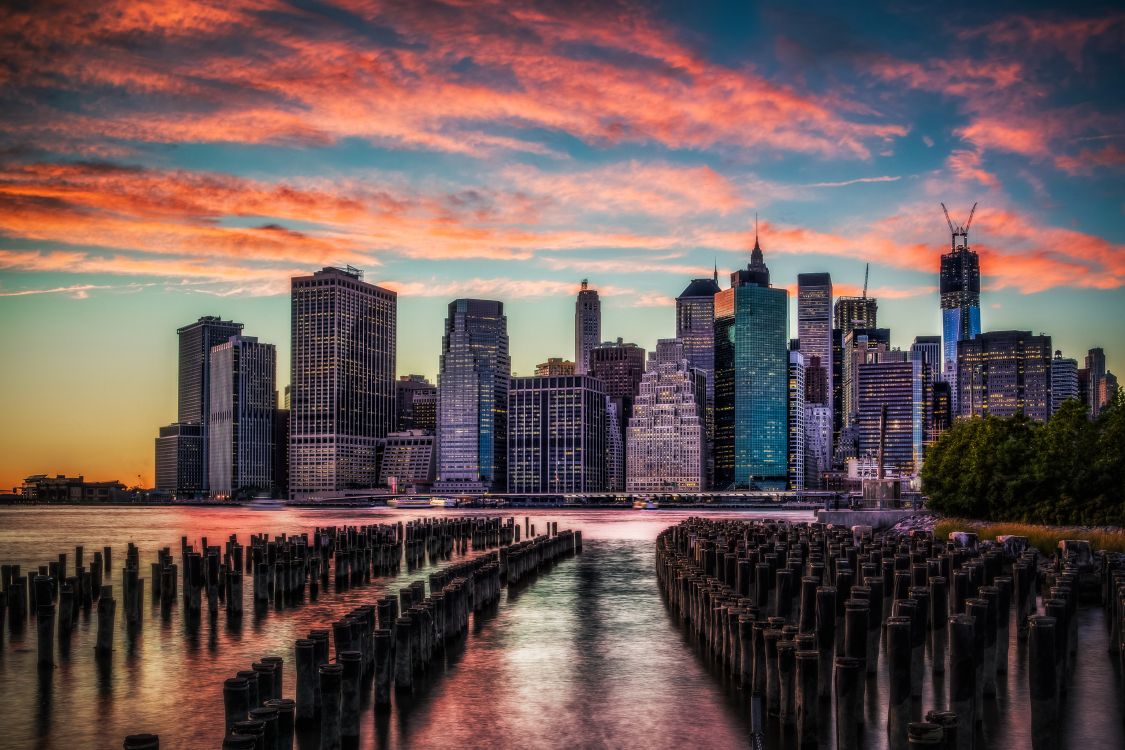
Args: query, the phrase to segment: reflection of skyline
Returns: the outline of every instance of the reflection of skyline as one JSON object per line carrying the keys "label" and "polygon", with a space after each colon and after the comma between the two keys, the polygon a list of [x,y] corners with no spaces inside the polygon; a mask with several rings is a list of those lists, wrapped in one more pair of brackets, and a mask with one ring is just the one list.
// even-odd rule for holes
{"label": "reflection of skyline", "polygon": [[356,11],[337,1],[221,8],[190,1],[136,11],[122,0],[109,0],[92,9],[75,2],[7,9],[11,68],[0,97],[13,113],[0,127],[0,303],[3,389],[0,410],[14,426],[0,437],[0,487],[38,470],[152,485],[150,430],[174,411],[168,330],[206,313],[237,319],[279,347],[279,387],[288,382],[288,278],[330,264],[360,266],[402,297],[399,372],[435,375],[444,303],[456,297],[495,296],[507,303],[515,371],[525,374],[550,356],[570,356],[569,299],[583,277],[602,291],[604,337],[651,345],[671,331],[672,301],[687,279],[742,266],[758,211],[775,278],[791,285],[799,272],[831,272],[839,294],[857,294],[866,261],[887,319],[912,322],[894,329],[894,346],[940,330],[934,279],[945,238],[938,200],[959,215],[980,200],[972,231],[985,273],[983,329],[1049,331],[1067,356],[1105,346],[1110,370],[1121,371],[1125,239],[1119,222],[1122,167],[1120,13],[1112,4],[1023,12],[954,4],[936,22],[930,10],[811,3],[799,13],[728,2],[697,8],[606,3],[579,8],[484,2],[465,14],[457,4],[397,4]]}

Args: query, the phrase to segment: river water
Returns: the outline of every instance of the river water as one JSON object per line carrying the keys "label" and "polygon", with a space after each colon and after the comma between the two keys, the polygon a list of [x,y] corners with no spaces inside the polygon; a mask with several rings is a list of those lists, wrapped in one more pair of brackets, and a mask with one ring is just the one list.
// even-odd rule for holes
{"label": "river water", "polygon": [[[584,552],[564,561],[512,596],[505,590],[497,607],[474,618],[468,634],[407,698],[396,694],[392,708],[375,712],[365,694],[360,747],[418,748],[747,748],[750,718],[747,698],[701,652],[664,605],[654,575],[654,539],[660,531],[690,515],[676,511],[513,511],[508,513],[543,528],[548,519],[583,533]],[[270,653],[284,657],[285,697],[294,696],[293,642],[315,628],[328,628],[339,617],[445,565],[445,560],[337,593],[331,585],[313,602],[256,616],[248,577],[246,613],[237,625],[221,614],[213,625],[205,613],[198,633],[188,635],[180,610],[164,622],[146,584],[146,618],[140,636],[130,640],[123,625],[120,578],[128,541],[140,547],[142,577],[147,578],[157,549],[170,546],[178,558],[180,536],[219,545],[233,532],[245,544],[251,533],[301,533],[318,526],[406,521],[424,515],[463,515],[465,511],[319,510],[246,511],[239,508],[0,508],[0,561],[38,567],[65,551],[72,572],[75,545],[84,545],[87,563],[104,544],[114,546],[112,582],[118,602],[116,644],[109,668],[100,668],[92,655],[97,616],[80,615],[67,655],[57,652],[54,669],[37,670],[34,621],[22,633],[4,632],[0,647],[0,748],[119,748],[125,734],[144,732],[159,734],[162,748],[217,748],[222,738],[222,680]],[[1107,637],[1100,608],[1080,610],[1078,666],[1062,716],[1068,748],[1124,748],[1121,676],[1106,652]],[[987,709],[983,737],[988,747],[1030,748],[1026,653],[1013,642],[1007,675]],[[885,748],[886,659],[867,685],[865,747]],[[941,684],[931,681],[927,667],[925,696],[915,708],[918,713],[941,705]],[[296,745],[303,750],[315,750],[318,736],[301,734]],[[768,745],[781,748],[789,742],[771,725]],[[833,747],[831,721],[823,720],[823,747]],[[810,521],[810,513],[783,513],[770,516]],[[723,516],[760,517],[762,513],[742,512]]]}

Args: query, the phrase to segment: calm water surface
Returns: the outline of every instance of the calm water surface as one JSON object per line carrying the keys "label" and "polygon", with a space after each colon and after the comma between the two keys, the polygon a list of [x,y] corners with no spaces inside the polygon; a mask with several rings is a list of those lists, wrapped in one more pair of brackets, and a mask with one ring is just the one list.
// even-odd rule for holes
{"label": "calm water surface", "polygon": [[[505,591],[498,606],[474,618],[468,636],[454,646],[409,699],[397,695],[391,709],[375,713],[366,694],[360,747],[472,748],[498,745],[531,748],[746,748],[750,715],[743,695],[714,667],[669,614],[657,589],[653,567],[655,535],[689,514],[672,511],[510,511],[520,521],[528,514],[541,531],[546,520],[583,532],[584,550],[514,593]],[[128,541],[140,547],[143,578],[158,549],[169,545],[177,557],[181,534],[198,547],[201,536],[218,545],[234,532],[244,544],[252,533],[301,533],[317,526],[405,521],[424,515],[463,515],[464,511],[306,510],[255,512],[234,509],[142,508],[134,509],[25,508],[0,510],[0,560],[38,566],[66,551],[72,569],[74,545],[85,545],[87,562],[106,543],[114,547],[112,583],[119,601],[115,651],[109,669],[99,669],[92,655],[97,613],[81,614],[67,654],[56,652],[56,668],[42,672],[36,668],[36,640],[33,620],[22,634],[5,631],[0,649],[0,690],[4,703],[0,748],[119,748],[125,734],[145,731],[160,734],[162,748],[214,748],[220,744],[223,718],[222,681],[269,653],[285,657],[285,696],[294,696],[293,642],[315,628],[326,628],[342,615],[448,563],[442,561],[341,592],[323,589],[317,601],[256,616],[250,604],[240,623],[230,622],[222,612],[212,624],[205,614],[197,634],[187,634],[179,610],[165,623],[146,592],[147,616],[140,637],[129,640],[124,631],[119,577]],[[1105,651],[1107,639],[1099,609],[1081,611],[1079,663],[1064,721],[1068,746],[1088,750],[1125,747],[1121,713],[1121,678]],[[985,740],[990,747],[1030,747],[1025,653],[1012,645],[1007,681],[988,711]],[[882,659],[878,676],[868,681],[865,747],[884,748],[886,675]],[[919,713],[940,704],[927,671],[926,695],[916,709]],[[770,746],[788,746],[787,738],[771,727]],[[300,736],[299,748],[315,750],[317,736]],[[831,722],[824,721],[823,747],[832,747]],[[781,516],[806,521],[810,514],[792,513]],[[723,514],[751,519],[760,513]]]}

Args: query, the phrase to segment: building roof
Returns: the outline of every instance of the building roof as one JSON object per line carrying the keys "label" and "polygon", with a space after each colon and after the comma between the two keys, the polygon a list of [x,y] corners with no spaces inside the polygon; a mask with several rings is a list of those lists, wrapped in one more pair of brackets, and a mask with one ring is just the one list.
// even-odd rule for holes
{"label": "building roof", "polygon": [[714,279],[710,278],[700,278],[698,279],[693,279],[679,296],[679,299],[695,297],[708,297],[712,296],[720,291],[720,287]]}

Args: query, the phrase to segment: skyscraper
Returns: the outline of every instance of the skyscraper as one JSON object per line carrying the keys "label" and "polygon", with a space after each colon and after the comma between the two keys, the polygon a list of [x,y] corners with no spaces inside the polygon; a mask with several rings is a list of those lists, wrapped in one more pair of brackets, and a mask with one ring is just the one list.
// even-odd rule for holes
{"label": "skyscraper", "polygon": [[1055,413],[1067,399],[1079,399],[1079,390],[1077,361],[1072,358],[1064,358],[1061,351],[1056,351],[1051,363],[1051,414]]}
{"label": "skyscraper", "polygon": [[720,291],[716,271],[712,278],[693,279],[676,300],[676,337],[682,341],[685,356],[692,367],[704,373],[706,380],[704,415],[708,460],[707,474],[709,483],[713,474],[713,463],[710,457],[714,435],[714,295]]}
{"label": "skyscraper", "polygon": [[273,489],[274,435],[277,398],[276,383],[276,350],[273,344],[259,343],[255,337],[232,336],[227,342],[215,345],[211,353],[210,371],[209,462],[208,471],[210,491],[213,497],[229,498],[240,492],[269,492]]}
{"label": "skyscraper", "polygon": [[[949,253],[941,255],[940,268],[940,303],[942,318],[943,359],[942,378],[957,384],[958,342],[972,339],[981,332],[980,311],[980,272],[978,255],[968,247],[968,226],[972,220],[972,215],[965,226],[955,226],[949,221],[951,233],[951,248]],[[953,412],[958,413],[959,388],[951,388]]]}
{"label": "skyscraper", "polygon": [[[633,343],[626,343],[619,337],[616,342],[605,342],[591,350],[589,374],[603,381],[607,397],[613,402],[619,439],[609,441],[611,451],[620,445],[620,488],[612,482],[617,474],[612,464],[610,469],[611,489],[623,489],[627,456],[626,432],[633,410],[633,405],[645,367],[645,350]],[[609,423],[614,422],[611,416]]]}
{"label": "skyscraper", "polygon": [[927,431],[927,417],[931,410],[932,391],[930,386],[929,369],[919,355],[911,355],[908,360],[906,353],[897,350],[888,353],[883,358],[858,364],[856,376],[857,406],[856,424],[860,458],[877,458],[880,446],[880,433],[883,409],[886,409],[886,425],[884,463],[887,469],[896,469],[902,475],[914,474],[921,468]]}
{"label": "skyscraper", "polygon": [[1051,337],[1045,335],[1033,336],[1030,331],[996,331],[978,334],[974,339],[959,341],[956,372],[959,409],[960,416],[993,415],[1007,417],[1021,411],[1032,420],[1044,421],[1049,417],[1051,406]]}
{"label": "skyscraper", "polygon": [[833,387],[832,357],[833,305],[831,276],[827,273],[798,274],[798,338],[800,342],[800,351],[805,363],[807,388],[808,402],[831,405],[831,395]]}
{"label": "skyscraper", "polygon": [[606,396],[606,462],[607,480],[606,487],[607,491],[618,492],[625,490],[625,457],[624,430],[621,425],[618,401]]}
{"label": "skyscraper", "polygon": [[377,453],[380,439],[395,428],[395,390],[397,293],[363,281],[361,271],[350,267],[343,269],[327,267],[311,275],[292,278],[290,474],[291,498],[307,498],[317,493],[373,487],[377,484]]}
{"label": "skyscraper", "polygon": [[590,369],[590,351],[601,342],[601,315],[599,295],[596,290],[589,289],[588,281],[584,279],[581,283],[581,288],[576,299],[575,318],[575,373],[581,375],[589,374]]}
{"label": "skyscraper", "polygon": [[434,426],[432,418],[427,419],[427,415],[420,413],[416,414],[416,405],[426,401],[428,396],[430,401],[436,398],[436,387],[421,375],[412,374],[399,376],[395,383],[396,405],[396,431],[400,432],[414,429],[433,430]]}
{"label": "skyscraper", "polygon": [[789,351],[788,380],[788,420],[787,447],[788,453],[787,490],[800,490],[805,488],[807,443],[806,404],[806,388],[805,384],[806,368],[801,350]]}
{"label": "skyscraper", "polygon": [[721,489],[750,487],[783,488],[787,482],[788,468],[787,424],[788,418],[788,292],[784,289],[772,288],[757,237],[748,268],[731,274],[731,287],[715,295],[715,486]]}
{"label": "skyscraper", "polygon": [[[844,416],[843,425],[851,425],[858,413],[857,372],[858,365],[879,360],[880,356],[890,351],[890,329],[865,329],[857,328],[845,334],[841,351],[842,369],[841,405]],[[902,359],[900,353],[893,358]]]}
{"label": "skyscraper", "polygon": [[1085,368],[1087,372],[1087,383],[1090,413],[1096,417],[1106,404],[1104,382],[1106,375],[1106,365],[1104,351],[1100,346],[1089,350],[1085,358]]}
{"label": "skyscraper", "polygon": [[934,379],[940,379],[941,371],[943,365],[942,346],[941,336],[916,336],[910,350],[912,354],[918,353],[924,364],[928,366]]}
{"label": "skyscraper", "polygon": [[806,470],[806,487],[812,489],[821,489],[824,474],[832,468],[833,444],[833,425],[831,409],[827,406],[806,403],[805,410]]}
{"label": "skyscraper", "polygon": [[503,491],[507,477],[508,396],[511,373],[507,324],[502,302],[489,300],[459,299],[449,303],[439,365],[437,435],[437,490],[442,491],[463,491],[472,492]]}
{"label": "skyscraper", "polygon": [[705,489],[706,445],[704,414],[706,383],[706,374],[690,365],[683,342],[678,339],[661,339],[649,359],[648,367],[642,378],[627,432],[627,460],[626,483],[629,492],[698,491]]}
{"label": "skyscraper", "polygon": [[160,427],[158,436],[155,440],[155,488],[169,493],[178,498],[189,499],[199,497],[203,492],[204,477],[202,425],[197,423],[174,423],[170,425]]}
{"label": "skyscraper", "polygon": [[840,330],[842,336],[857,328],[877,328],[877,298],[871,297],[852,297],[842,296],[837,299],[834,306],[833,327]]}
{"label": "skyscraper", "polygon": [[508,438],[508,491],[514,493],[588,493],[605,491],[607,481],[606,469],[607,453],[606,397],[603,382],[590,376],[572,375],[512,378],[508,404],[509,433]]}
{"label": "skyscraper", "polygon": [[179,345],[179,383],[178,424],[199,424],[202,443],[201,467],[202,473],[200,486],[202,490],[208,489],[209,461],[208,421],[210,413],[210,361],[212,348],[241,333],[244,324],[224,320],[216,316],[203,316],[193,323],[178,329]]}

